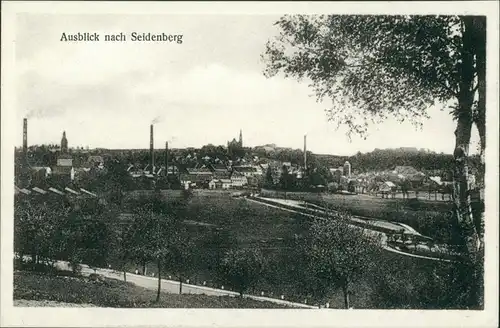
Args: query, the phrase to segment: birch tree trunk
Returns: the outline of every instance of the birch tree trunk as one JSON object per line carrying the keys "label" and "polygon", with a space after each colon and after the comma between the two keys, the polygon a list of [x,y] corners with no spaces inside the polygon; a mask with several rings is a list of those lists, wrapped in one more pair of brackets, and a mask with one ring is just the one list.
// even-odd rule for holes
{"label": "birch tree trunk", "polygon": [[454,174],[453,193],[456,221],[459,231],[459,243],[464,247],[467,254],[472,255],[477,253],[479,242],[478,235],[474,223],[470,201],[470,189],[468,175],[468,165],[469,147],[473,120],[472,109],[474,98],[474,92],[473,88],[474,80],[474,47],[473,40],[474,34],[473,17],[463,17],[463,26],[462,37],[463,47],[461,55],[462,62],[460,68],[462,79],[459,85],[458,96],[458,105],[456,112],[457,126],[455,132],[455,139],[456,141],[454,153]]}

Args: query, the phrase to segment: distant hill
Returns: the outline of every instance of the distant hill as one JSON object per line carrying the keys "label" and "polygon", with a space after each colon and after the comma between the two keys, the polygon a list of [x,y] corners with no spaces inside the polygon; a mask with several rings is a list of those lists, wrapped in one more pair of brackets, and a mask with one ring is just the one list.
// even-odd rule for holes
{"label": "distant hill", "polygon": [[453,156],[450,154],[437,153],[426,149],[419,149],[415,147],[404,147],[392,149],[376,149],[371,152],[363,153],[359,152],[351,156],[323,155],[314,155],[323,165],[331,167],[337,167],[343,165],[345,161],[349,161],[353,170],[363,172],[377,170],[390,170],[397,166],[413,166],[415,169],[423,171],[432,170],[450,170],[453,166]]}

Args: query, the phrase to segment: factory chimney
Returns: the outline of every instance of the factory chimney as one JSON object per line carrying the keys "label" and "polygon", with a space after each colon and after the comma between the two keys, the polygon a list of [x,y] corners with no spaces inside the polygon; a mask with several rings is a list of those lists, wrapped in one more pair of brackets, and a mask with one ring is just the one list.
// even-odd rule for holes
{"label": "factory chimney", "polygon": [[304,170],[307,170],[307,154],[306,139],[307,135],[304,135]]}
{"label": "factory chimney", "polygon": [[23,146],[22,151],[23,149],[23,154],[26,155],[27,153],[28,144],[27,137],[27,118],[24,118],[23,121]]}
{"label": "factory chimney", "polygon": [[150,150],[151,168],[152,172],[154,172],[154,164],[155,166],[154,157],[154,142],[153,129],[153,124],[151,124],[150,127]]}
{"label": "factory chimney", "polygon": [[165,169],[166,175],[168,178],[168,142],[166,142],[165,147]]}

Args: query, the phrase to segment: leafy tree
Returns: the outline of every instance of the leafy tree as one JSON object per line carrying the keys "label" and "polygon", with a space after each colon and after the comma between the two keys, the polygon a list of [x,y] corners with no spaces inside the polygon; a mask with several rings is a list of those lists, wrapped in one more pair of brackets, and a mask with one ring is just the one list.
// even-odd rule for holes
{"label": "leafy tree", "polygon": [[126,237],[127,230],[121,227],[116,227],[114,237],[110,243],[109,248],[110,246],[110,260],[109,262],[113,264],[113,269],[120,270],[123,272],[124,281],[127,281],[126,270],[127,265],[129,261],[132,257],[129,250]]}
{"label": "leafy tree", "polygon": [[332,182],[328,184],[328,191],[334,193],[336,193],[339,189],[339,184],[336,182]]}
{"label": "leafy tree", "polygon": [[272,170],[271,166],[268,166],[266,172],[265,178],[265,182],[264,184],[266,188],[273,188],[274,186],[274,181],[273,179]]}
{"label": "leafy tree", "polygon": [[222,261],[226,253],[236,245],[237,241],[235,237],[231,234],[229,230],[223,229],[225,230],[216,230],[206,235],[204,235],[199,248],[205,251],[210,252],[210,256],[204,256],[200,258],[200,259],[206,268],[211,271],[217,271],[222,263]]}
{"label": "leafy tree", "polygon": [[99,182],[101,190],[112,193],[112,201],[119,204],[122,199],[122,194],[123,192],[131,189],[133,185],[133,178],[129,175],[127,171],[128,166],[126,163],[119,161],[116,157],[106,163],[106,172],[101,178]]}
{"label": "leafy tree", "polygon": [[482,282],[480,277],[474,276],[473,266],[465,263],[429,262],[423,263],[412,261],[407,261],[402,258],[387,257],[381,257],[377,263],[377,267],[371,276],[373,292],[371,297],[378,308],[431,309],[471,309],[478,310],[483,308],[475,300],[481,295],[473,295],[469,294],[470,284],[478,284],[480,290]]}
{"label": "leafy tree", "polygon": [[158,280],[157,301],[160,301],[161,281],[161,273],[163,269],[167,267],[177,272],[181,280],[189,262],[189,256],[192,246],[181,223],[181,215],[179,215],[180,208],[174,208],[172,203],[168,204],[161,199],[157,193],[153,198],[137,207],[134,214],[134,220],[128,230],[125,244],[129,251],[130,257],[143,264],[153,262],[157,264],[158,274]]}
{"label": "leafy tree", "polygon": [[331,286],[342,289],[344,296],[345,309],[350,307],[349,296],[351,285],[361,277],[370,272],[374,263],[374,259],[378,251],[377,242],[374,238],[370,237],[364,229],[355,228],[349,225],[350,217],[346,214],[337,214],[335,218],[331,220],[316,220],[311,227],[311,239],[307,252],[310,260],[309,267],[312,274],[325,290]]}
{"label": "leafy tree", "polygon": [[333,180],[333,176],[331,174],[328,169],[321,165],[316,164],[315,166],[311,165],[308,169],[307,177],[309,185],[314,186],[322,185],[326,186],[328,181]]}
{"label": "leafy tree", "polygon": [[[292,178],[286,165],[283,165],[282,167],[282,171],[280,177],[280,188],[284,190],[286,192],[288,190],[292,189]],[[285,197],[286,197],[286,193],[285,192]]]}
{"label": "leafy tree", "polygon": [[401,189],[403,196],[403,198],[409,198],[409,192],[411,188],[411,182],[407,179],[403,179],[400,184]]}
{"label": "leafy tree", "polygon": [[14,244],[15,250],[23,258],[24,255],[30,255],[34,264],[38,263],[41,260],[52,261],[60,257],[64,245],[60,235],[61,226],[65,221],[69,213],[69,209],[65,203],[51,202],[35,198],[20,198],[16,197],[14,208]]}
{"label": "leafy tree", "polygon": [[103,267],[107,264],[112,247],[112,243],[114,236],[112,224],[115,222],[116,218],[106,205],[100,205],[90,206],[84,202],[81,204],[76,204],[70,211],[65,219],[60,221],[57,239],[60,244],[61,250],[60,257],[69,261],[74,270],[77,270],[81,263],[85,263],[92,267]]}
{"label": "leafy tree", "polygon": [[175,274],[179,282],[179,294],[182,294],[182,285],[185,278],[190,273],[194,263],[195,247],[195,243],[194,239],[190,237],[189,232],[182,225],[170,238],[170,247],[164,258],[165,267]]}
{"label": "leafy tree", "polygon": [[228,251],[222,261],[221,270],[222,275],[230,286],[236,289],[240,293],[240,297],[243,297],[243,293],[254,285],[262,273],[264,268],[264,259],[259,249],[247,249],[233,249]]}
{"label": "leafy tree", "polygon": [[476,125],[480,134],[482,159],[484,164],[485,134],[485,70],[486,18],[482,16],[381,16],[294,15],[281,17],[276,24],[280,31],[279,36],[269,41],[263,57],[267,65],[265,72],[266,76],[273,76],[282,71],[286,77],[310,80],[319,102],[328,98],[332,103],[328,119],[349,127],[349,133],[356,133],[366,137],[370,122],[379,122],[391,116],[403,121],[409,119],[418,124],[428,116],[427,109],[438,101],[451,109],[453,117],[456,121],[454,160],[454,197],[456,220],[460,230],[462,243],[472,257],[476,256],[480,238],[474,226],[470,206],[467,160],[472,126]]}

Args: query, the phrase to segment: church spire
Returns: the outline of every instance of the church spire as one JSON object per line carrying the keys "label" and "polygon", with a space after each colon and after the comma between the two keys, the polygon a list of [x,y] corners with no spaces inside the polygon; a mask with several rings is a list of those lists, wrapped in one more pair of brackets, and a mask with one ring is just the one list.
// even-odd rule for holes
{"label": "church spire", "polygon": [[63,131],[63,135],[61,141],[61,153],[68,153],[68,140],[67,140],[65,131]]}
{"label": "church spire", "polygon": [[239,140],[239,144],[241,148],[243,145],[242,130],[240,128]]}

